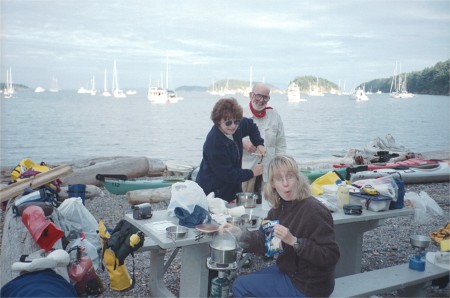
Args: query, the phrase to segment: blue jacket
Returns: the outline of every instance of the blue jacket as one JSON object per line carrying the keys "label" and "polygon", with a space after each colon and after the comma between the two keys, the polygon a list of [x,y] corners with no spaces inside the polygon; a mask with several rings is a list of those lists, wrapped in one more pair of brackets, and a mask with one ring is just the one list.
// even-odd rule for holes
{"label": "blue jacket", "polygon": [[240,123],[239,127],[233,135],[234,142],[220,131],[216,125],[213,126],[208,134],[203,147],[203,157],[197,177],[196,181],[204,191],[206,195],[214,191],[216,197],[223,199],[229,202],[234,201],[236,193],[242,192],[242,182],[249,180],[253,177],[253,172],[249,169],[242,169],[242,159],[243,149],[242,138],[248,136],[255,146],[264,145],[264,141],[261,137],[257,126],[252,120],[244,117]]}

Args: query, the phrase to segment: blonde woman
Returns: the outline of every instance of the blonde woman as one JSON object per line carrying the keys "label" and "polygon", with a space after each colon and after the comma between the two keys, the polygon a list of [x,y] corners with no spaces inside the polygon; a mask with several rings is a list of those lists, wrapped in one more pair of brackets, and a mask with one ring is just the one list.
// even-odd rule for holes
{"label": "blonde woman", "polygon": [[[285,155],[278,155],[273,158],[269,165],[268,174],[268,181],[264,189],[265,198],[271,203],[272,207],[269,211],[266,219],[280,221],[274,227],[274,235],[282,242],[282,251],[276,259],[276,263],[260,271],[246,275],[239,276],[234,282],[232,291],[234,297],[327,297],[334,291],[334,271],[340,255],[338,246],[335,240],[335,236],[333,220],[330,212],[325,206],[312,196],[307,178],[299,173],[297,163],[292,157]],[[221,231],[230,231],[237,234],[239,243],[246,251],[262,255],[266,254],[265,238],[261,230],[253,231],[243,231],[229,224],[221,225]]]}

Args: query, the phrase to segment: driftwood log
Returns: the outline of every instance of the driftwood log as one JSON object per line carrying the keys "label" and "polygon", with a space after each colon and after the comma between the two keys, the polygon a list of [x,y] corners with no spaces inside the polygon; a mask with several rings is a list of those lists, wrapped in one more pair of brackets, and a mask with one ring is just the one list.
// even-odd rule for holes
{"label": "driftwood log", "polygon": [[143,203],[158,203],[166,200],[170,200],[171,196],[171,187],[162,187],[164,188],[150,189],[146,189],[130,191],[126,193],[127,200],[130,204],[135,205]]}
{"label": "driftwood log", "polygon": [[112,157],[114,158],[100,159],[96,159],[85,161],[81,164],[73,165],[73,173],[62,179],[64,185],[81,184],[101,186],[101,182],[96,179],[96,174],[111,174],[118,175],[120,174],[125,175],[129,178],[135,178],[147,176],[162,176],[166,168],[164,163],[158,159],[150,159],[146,157]]}
{"label": "driftwood log", "polygon": [[[10,200],[7,207],[7,211],[3,213],[5,217],[2,237],[0,263],[1,264],[0,275],[0,287],[16,277],[19,276],[20,272],[12,271],[11,268],[12,264],[20,260],[21,255],[28,255],[40,249],[40,248],[34,241],[26,226],[24,225],[20,216],[15,217],[11,207],[14,200]],[[62,219],[59,215],[56,207],[50,217],[56,226],[61,227],[60,223]],[[66,267],[57,267],[56,272],[63,276],[65,279],[69,281],[68,273]],[[62,249],[62,243],[59,239],[52,248]]]}

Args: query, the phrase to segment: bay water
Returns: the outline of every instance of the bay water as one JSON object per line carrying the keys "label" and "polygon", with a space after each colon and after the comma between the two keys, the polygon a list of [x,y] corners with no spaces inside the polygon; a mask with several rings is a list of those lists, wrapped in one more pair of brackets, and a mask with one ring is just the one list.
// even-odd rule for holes
{"label": "bay water", "polygon": [[[36,93],[31,90],[20,90],[10,99],[1,99],[1,133],[0,160],[1,166],[14,166],[25,157],[55,165],[82,159],[115,156],[143,156],[176,161],[198,167],[201,160],[203,143],[212,125],[210,114],[215,102],[220,98],[204,92],[177,92],[184,99],[174,104],[151,104],[146,97],[146,89],[138,90],[137,94],[123,99],[79,94],[74,90],[64,90],[57,93]],[[335,155],[344,155],[350,148],[361,149],[378,136],[383,139],[390,133],[398,143],[416,153],[431,151],[449,151],[449,124],[450,98],[445,96],[418,95],[410,99],[393,99],[387,94],[369,94],[369,101],[357,102],[346,96],[326,95],[322,97],[311,97],[301,94],[309,101],[289,104],[284,94],[272,94],[269,106],[276,108],[283,119],[287,138],[287,151],[299,161],[328,159]],[[248,96],[234,95],[242,106],[248,105]]]}

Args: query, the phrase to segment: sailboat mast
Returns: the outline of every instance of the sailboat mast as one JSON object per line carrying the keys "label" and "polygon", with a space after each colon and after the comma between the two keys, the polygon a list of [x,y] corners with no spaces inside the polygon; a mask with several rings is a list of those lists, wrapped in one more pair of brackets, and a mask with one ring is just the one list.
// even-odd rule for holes
{"label": "sailboat mast", "polygon": [[168,63],[168,51],[166,51],[166,89],[169,89],[168,80],[168,74],[169,70]]}

